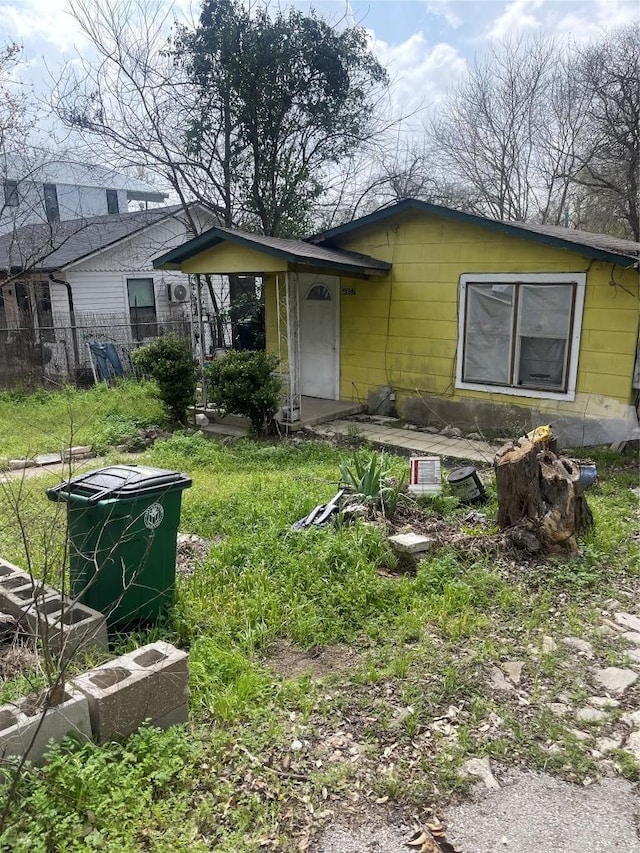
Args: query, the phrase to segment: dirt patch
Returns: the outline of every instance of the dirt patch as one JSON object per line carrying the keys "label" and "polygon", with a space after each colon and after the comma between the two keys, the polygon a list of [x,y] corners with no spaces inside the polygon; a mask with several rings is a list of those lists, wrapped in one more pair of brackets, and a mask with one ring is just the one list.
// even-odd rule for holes
{"label": "dirt patch", "polygon": [[193,574],[196,565],[206,559],[213,544],[223,541],[223,537],[217,537],[213,540],[208,540],[194,534],[178,533],[177,542],[176,569],[178,573],[188,577]]}
{"label": "dirt patch", "polygon": [[353,669],[359,662],[360,657],[357,651],[345,645],[319,646],[307,651],[298,648],[286,641],[278,641],[272,648],[265,662],[274,673],[283,678],[294,678],[306,675],[310,675],[312,679],[318,679],[334,674]]}
{"label": "dirt patch", "polygon": [[4,681],[13,678],[22,673],[34,670],[38,666],[39,658],[32,644],[26,642],[14,641],[13,643],[0,647],[0,684]]}

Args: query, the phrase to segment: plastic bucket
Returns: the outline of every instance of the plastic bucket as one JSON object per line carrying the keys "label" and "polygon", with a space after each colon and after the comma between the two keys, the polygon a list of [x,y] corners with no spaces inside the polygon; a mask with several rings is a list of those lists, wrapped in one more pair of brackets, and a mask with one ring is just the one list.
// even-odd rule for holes
{"label": "plastic bucket", "polygon": [[472,466],[466,466],[464,467],[455,469],[450,472],[448,477],[448,481],[452,494],[456,497],[463,503],[483,502],[487,496],[483,485],[477,473],[477,469]]}

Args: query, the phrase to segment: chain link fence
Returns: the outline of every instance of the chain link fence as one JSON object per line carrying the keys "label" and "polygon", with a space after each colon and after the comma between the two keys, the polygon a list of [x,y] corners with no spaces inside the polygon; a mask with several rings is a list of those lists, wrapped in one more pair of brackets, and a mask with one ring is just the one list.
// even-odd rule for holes
{"label": "chain link fence", "polygon": [[135,349],[159,336],[171,333],[195,343],[193,324],[188,316],[158,316],[151,319],[140,317],[133,318],[127,314],[103,314],[84,313],[76,315],[74,326],[69,324],[69,316],[54,318],[50,326],[0,328],[0,389],[49,387],[62,384],[72,383],[81,387],[120,376],[137,376],[131,355]]}

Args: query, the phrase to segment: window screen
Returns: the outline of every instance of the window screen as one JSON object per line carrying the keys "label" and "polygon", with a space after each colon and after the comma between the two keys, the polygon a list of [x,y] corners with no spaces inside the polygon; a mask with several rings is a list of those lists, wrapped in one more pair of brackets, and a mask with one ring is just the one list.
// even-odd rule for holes
{"label": "window screen", "polygon": [[498,284],[469,282],[466,286],[463,381],[482,384],[562,391],[566,388],[575,284],[530,284],[526,283]]}
{"label": "window screen", "polygon": [[17,181],[13,180],[8,180],[4,182],[4,204],[8,207],[15,207],[19,206],[19,194]]}
{"label": "window screen", "polygon": [[140,340],[150,337],[154,337],[158,335],[154,287],[152,278],[128,278],[127,283],[128,297],[133,339]]}

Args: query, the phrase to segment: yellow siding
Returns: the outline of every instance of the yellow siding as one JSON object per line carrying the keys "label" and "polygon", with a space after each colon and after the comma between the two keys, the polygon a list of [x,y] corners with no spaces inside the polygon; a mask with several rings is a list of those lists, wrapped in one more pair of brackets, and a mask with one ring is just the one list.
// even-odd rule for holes
{"label": "yellow siding", "polygon": [[185,262],[181,268],[184,273],[205,273],[218,274],[239,273],[252,273],[259,274],[287,270],[287,261],[232,243],[224,243],[201,253]]}
{"label": "yellow siding", "polygon": [[366,400],[368,391],[385,384],[391,386],[403,397],[423,391],[452,398],[472,397],[506,402],[521,406],[541,405],[544,401],[532,398],[455,389],[458,283],[462,273],[522,273],[587,272],[587,279],[575,406],[577,410],[589,395],[601,395],[626,404],[630,402],[632,376],[638,333],[638,271],[615,268],[614,280],[624,287],[611,286],[612,265],[586,258],[577,253],[486,230],[481,227],[446,221],[427,214],[409,213],[340,239],[339,246],[391,262],[394,266],[385,278],[366,281],[342,279],[342,287],[354,288],[355,294],[341,298],[341,398]]}

